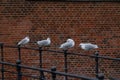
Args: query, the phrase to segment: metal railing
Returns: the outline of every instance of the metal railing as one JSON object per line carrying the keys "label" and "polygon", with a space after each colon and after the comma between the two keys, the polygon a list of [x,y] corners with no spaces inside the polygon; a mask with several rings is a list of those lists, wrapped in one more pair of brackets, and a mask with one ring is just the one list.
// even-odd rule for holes
{"label": "metal railing", "polygon": [[[77,79],[88,80],[104,80],[104,75],[101,73],[99,73],[99,60],[100,58],[104,59],[113,60],[120,61],[120,58],[114,58],[102,56],[100,56],[98,52],[95,52],[95,55],[89,55],[74,53],[70,53],[66,51],[60,51],[48,50],[44,50],[41,48],[30,48],[26,47],[12,46],[5,45],[2,43],[0,43],[1,55],[1,62],[0,60],[1,68],[2,80],[5,80],[4,72],[8,72],[12,74],[17,74],[17,80],[22,80],[22,76],[26,76],[38,79],[39,80],[46,80],[44,73],[45,72],[49,73],[51,74],[51,78],[52,80],[56,80],[56,75],[58,75],[65,76],[65,80],[68,80],[68,77],[79,78]],[[84,76],[73,74],[68,73],[67,68],[67,57],[68,53],[69,55],[73,55],[85,56],[89,57],[94,58],[95,62],[95,74],[96,72],[95,78],[91,78],[91,77]],[[64,55],[64,72],[62,72],[56,71],[56,67],[52,67],[51,70],[43,69],[42,66],[42,52],[45,51],[59,53],[63,53]],[[33,67],[28,66],[24,65],[21,64],[21,49],[27,49],[39,51],[39,68]],[[7,62],[4,61],[4,47],[14,48],[18,48],[18,60],[16,60],[16,64],[11,63]],[[25,68],[23,69],[29,69],[39,71],[40,74],[39,77],[37,77],[29,75],[22,73],[21,69]],[[18,72],[14,72],[6,70],[5,69],[4,65],[8,65],[11,66],[16,67],[16,71]]]}

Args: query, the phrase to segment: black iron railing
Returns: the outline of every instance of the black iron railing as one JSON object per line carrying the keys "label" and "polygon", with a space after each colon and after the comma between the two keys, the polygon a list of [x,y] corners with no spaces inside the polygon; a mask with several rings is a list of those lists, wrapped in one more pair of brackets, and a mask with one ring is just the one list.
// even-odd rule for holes
{"label": "black iron railing", "polygon": [[[120,61],[120,58],[114,58],[102,56],[100,56],[98,52],[95,52],[95,55],[88,55],[76,53],[70,53],[66,51],[62,51],[46,50],[42,50],[42,48],[30,48],[26,47],[12,46],[5,45],[2,43],[0,43],[1,53],[1,62],[0,60],[1,68],[1,72],[2,76],[1,76],[2,78],[0,79],[5,80],[4,72],[8,72],[12,74],[17,74],[17,80],[22,80],[22,76],[26,76],[38,79],[39,80],[46,80],[44,74],[44,72],[50,73],[51,74],[51,78],[52,80],[56,80],[56,75],[58,75],[65,76],[65,80],[69,80],[68,79],[67,77],[71,77],[80,79],[85,80],[104,80],[104,75],[101,73],[99,73],[99,60],[100,58],[104,59],[113,60]],[[93,78],[85,76],[78,75],[74,74],[69,74],[67,70],[67,55],[74,55],[85,56],[89,57],[94,58],[96,63],[95,64],[95,70],[96,74],[95,76],[97,77]],[[64,55],[64,63],[65,61],[64,68],[65,72],[62,72],[56,71],[56,67],[52,67],[51,70],[47,70],[42,68],[42,51],[54,52],[59,53],[63,53]],[[25,65],[21,65],[21,49],[26,49],[35,50],[39,51],[39,62],[40,62],[39,66],[40,66],[39,68],[27,66]],[[18,48],[18,60],[16,60],[16,64],[11,63],[7,62],[4,61],[4,55],[3,57],[4,50],[3,52],[4,48],[5,47],[14,48]],[[22,73],[21,69],[28,69],[35,70],[40,72],[40,75],[37,77],[25,74],[26,73]],[[18,72],[14,72],[7,70],[6,71],[4,65],[8,65],[11,66],[16,67],[16,71]]]}

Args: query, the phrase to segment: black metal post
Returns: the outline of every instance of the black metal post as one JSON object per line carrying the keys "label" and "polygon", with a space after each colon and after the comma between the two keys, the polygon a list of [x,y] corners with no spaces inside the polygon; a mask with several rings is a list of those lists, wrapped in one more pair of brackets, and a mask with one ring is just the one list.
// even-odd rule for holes
{"label": "black metal post", "polygon": [[52,74],[52,80],[56,80],[56,73],[55,75],[54,71],[56,71],[56,67],[52,67],[51,70],[53,73]]}
{"label": "black metal post", "polygon": [[[41,69],[42,67],[42,47],[39,47],[39,63],[40,61],[39,66]],[[45,80],[45,77],[43,71],[40,71],[40,80]]]}
{"label": "black metal post", "polygon": [[96,64],[95,68],[96,78],[98,78],[99,70],[99,57],[98,59],[99,53],[97,52],[95,52],[95,57],[96,55],[95,59],[95,63],[96,61],[95,66]]}
{"label": "black metal post", "polygon": [[[66,74],[68,72],[67,65],[67,50],[64,50],[64,68]],[[68,80],[68,78],[69,77],[65,76],[65,80]]]}
{"label": "black metal post", "polygon": [[22,61],[21,60],[21,49],[19,45],[18,47],[18,60]]}
{"label": "black metal post", "polygon": [[[1,53],[1,61],[4,61],[3,48],[3,43],[0,43]],[[2,64],[1,68],[2,66],[1,70],[2,76],[2,80],[4,80],[4,64]]]}
{"label": "black metal post", "polygon": [[16,62],[17,66],[16,67],[18,73],[17,74],[17,80],[22,80],[22,76],[21,67],[19,66],[21,63],[21,49],[19,45],[18,48],[18,60]]}
{"label": "black metal post", "polygon": [[19,66],[21,63],[20,59],[19,61],[18,59],[16,62],[17,67],[16,65],[17,73],[17,80],[22,80],[22,76],[21,67]]}

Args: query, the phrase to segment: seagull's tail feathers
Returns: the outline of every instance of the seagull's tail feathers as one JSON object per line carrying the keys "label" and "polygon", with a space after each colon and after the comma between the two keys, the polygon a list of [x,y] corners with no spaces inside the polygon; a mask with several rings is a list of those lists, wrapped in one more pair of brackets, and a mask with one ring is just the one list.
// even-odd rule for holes
{"label": "seagull's tail feathers", "polygon": [[59,48],[62,49],[64,47],[63,43],[62,46],[61,44]]}
{"label": "seagull's tail feathers", "polygon": [[98,48],[98,45],[95,45],[95,48]]}
{"label": "seagull's tail feathers", "polygon": [[21,44],[21,42],[19,42],[18,41],[17,46],[20,46]]}
{"label": "seagull's tail feathers", "polygon": [[39,44],[39,41],[37,41],[37,44]]}
{"label": "seagull's tail feathers", "polygon": [[62,47],[63,46],[58,47],[61,49]]}

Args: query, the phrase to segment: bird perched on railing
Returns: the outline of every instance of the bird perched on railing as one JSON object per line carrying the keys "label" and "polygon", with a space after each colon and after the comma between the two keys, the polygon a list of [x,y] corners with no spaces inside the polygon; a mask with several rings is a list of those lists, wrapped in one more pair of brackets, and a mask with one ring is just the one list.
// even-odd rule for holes
{"label": "bird perched on railing", "polygon": [[45,40],[37,41],[38,46],[41,47],[50,46],[51,42],[50,38],[48,38]]}
{"label": "bird perched on railing", "polygon": [[94,44],[88,43],[80,43],[79,46],[83,49],[87,51],[90,50],[98,48],[98,46]]}
{"label": "bird perched on railing", "polygon": [[75,43],[73,39],[67,39],[67,41],[65,43],[61,44],[59,48],[63,49],[64,50],[68,50],[70,48],[74,47]]}
{"label": "bird perched on railing", "polygon": [[27,37],[26,37],[20,41],[18,42],[17,46],[21,46],[26,44],[29,43],[30,39],[28,35]]}

